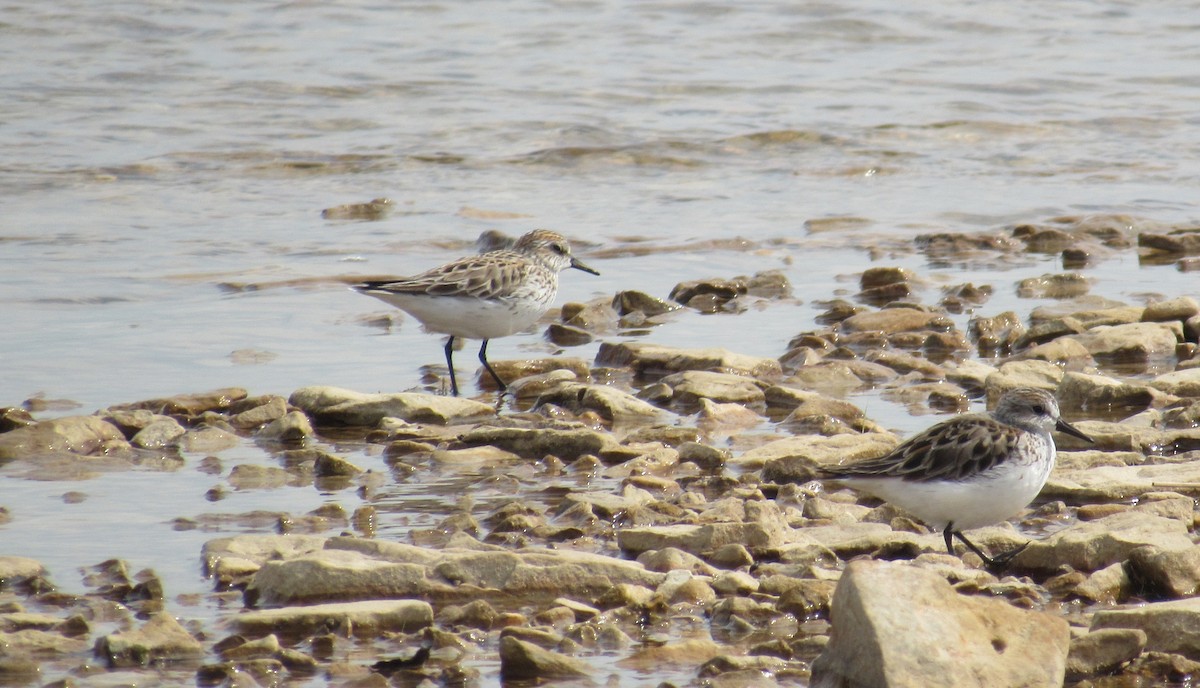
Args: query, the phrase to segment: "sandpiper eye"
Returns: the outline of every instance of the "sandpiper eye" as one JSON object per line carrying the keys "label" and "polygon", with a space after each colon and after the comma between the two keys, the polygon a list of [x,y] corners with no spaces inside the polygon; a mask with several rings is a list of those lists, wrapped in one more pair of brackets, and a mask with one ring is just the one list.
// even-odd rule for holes
{"label": "sandpiper eye", "polygon": [[566,255],[567,251],[566,247],[560,243],[555,243],[551,246],[557,253]]}
{"label": "sandpiper eye", "polygon": [[1046,414],[1046,409],[1043,405],[1037,404],[1032,407],[1033,412],[1038,415],[1042,415]]}

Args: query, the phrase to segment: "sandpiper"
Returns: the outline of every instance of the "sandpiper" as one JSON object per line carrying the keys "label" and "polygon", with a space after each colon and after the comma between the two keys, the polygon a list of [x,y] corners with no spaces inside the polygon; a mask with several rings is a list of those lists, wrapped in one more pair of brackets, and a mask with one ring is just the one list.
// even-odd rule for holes
{"label": "sandpiper", "polygon": [[1061,419],[1057,400],[1047,391],[1031,388],[1019,388],[1004,392],[992,414],[967,414],[954,417],[913,436],[883,457],[850,465],[823,467],[824,475],[898,506],[943,533],[948,553],[954,554],[952,538],[958,539],[992,568],[1003,568],[1024,546],[992,558],[964,536],[962,531],[994,524],[1019,514],[1040,492],[1055,465],[1056,449],[1050,430],[1054,429],[1092,443],[1091,438]]}
{"label": "sandpiper", "polygon": [[597,275],[597,271],[573,257],[567,239],[553,231],[538,229],[523,235],[510,247],[462,258],[411,277],[366,282],[353,286],[356,290],[380,299],[405,311],[420,321],[426,330],[449,335],[445,350],[453,396],[459,394],[452,358],[455,338],[482,339],[478,357],[503,394],[507,386],[490,365],[486,356],[488,340],[525,330],[545,313],[557,294],[559,273],[569,267]]}

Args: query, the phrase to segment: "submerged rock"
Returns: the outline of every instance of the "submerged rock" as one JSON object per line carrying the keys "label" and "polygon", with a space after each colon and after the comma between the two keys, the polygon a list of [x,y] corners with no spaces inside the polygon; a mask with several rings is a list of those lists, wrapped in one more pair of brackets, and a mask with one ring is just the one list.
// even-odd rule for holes
{"label": "submerged rock", "polygon": [[42,455],[65,454],[88,455],[108,451],[128,448],[124,434],[114,425],[96,416],[71,416],[41,421],[34,425],[21,427],[0,435],[0,461],[37,457]]}
{"label": "submerged rock", "polygon": [[201,657],[204,653],[203,646],[185,630],[171,614],[161,612],[153,614],[140,629],[116,632],[101,638],[96,642],[96,653],[106,659],[111,667],[147,666],[155,662]]}

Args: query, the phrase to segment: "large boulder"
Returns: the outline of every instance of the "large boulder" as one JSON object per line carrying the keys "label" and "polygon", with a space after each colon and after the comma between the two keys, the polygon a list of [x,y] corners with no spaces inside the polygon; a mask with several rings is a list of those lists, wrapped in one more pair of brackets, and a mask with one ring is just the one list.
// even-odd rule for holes
{"label": "large boulder", "polygon": [[1064,619],[1045,613],[1016,608],[1002,600],[958,594],[941,575],[902,563],[871,560],[850,561],[835,591],[830,619],[832,628],[829,644],[813,664],[811,685],[815,688],[858,686],[920,686],[924,687],[1003,686],[1059,686],[1063,683],[1070,639],[1069,626]]}

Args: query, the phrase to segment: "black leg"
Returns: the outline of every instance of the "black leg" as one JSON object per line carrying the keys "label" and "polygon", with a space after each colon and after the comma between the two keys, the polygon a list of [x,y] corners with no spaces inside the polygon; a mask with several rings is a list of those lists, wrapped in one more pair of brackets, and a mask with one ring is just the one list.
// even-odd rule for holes
{"label": "black leg", "polygon": [[991,557],[986,554],[978,547],[967,539],[961,531],[953,531],[953,536],[959,540],[982,559],[987,567],[994,570],[1004,570],[1013,558],[1028,546],[1028,542],[1008,552]]}
{"label": "black leg", "polygon": [[450,335],[445,346],[445,355],[448,367],[451,384],[452,395],[457,397],[459,394],[454,368],[452,360],[453,348],[455,337]]}
{"label": "black leg", "polygon": [[479,359],[485,368],[497,384],[499,391],[503,394],[506,390],[507,386],[494,370],[492,368],[486,358],[486,351],[488,343],[488,340],[484,339],[479,352]]}
{"label": "black leg", "polygon": [[954,536],[953,524],[951,523],[943,530],[943,534],[948,554],[954,556],[955,554],[953,546],[953,534]]}

